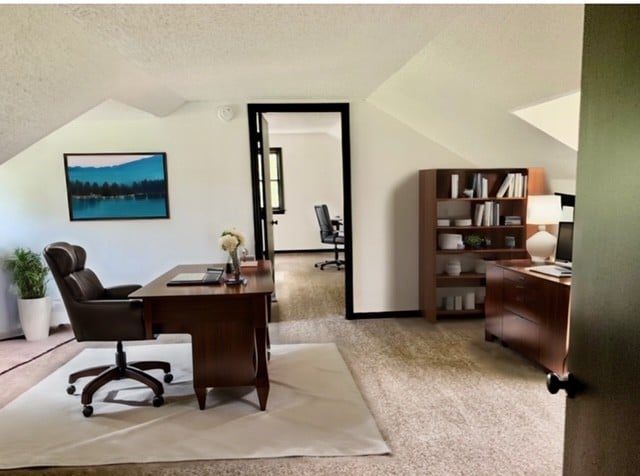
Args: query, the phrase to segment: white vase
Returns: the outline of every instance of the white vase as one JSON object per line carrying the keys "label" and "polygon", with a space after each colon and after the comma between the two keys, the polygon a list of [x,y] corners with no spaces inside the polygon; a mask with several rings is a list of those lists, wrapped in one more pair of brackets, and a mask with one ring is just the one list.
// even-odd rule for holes
{"label": "white vase", "polygon": [[44,296],[46,297],[33,299],[18,299],[18,309],[21,326],[27,341],[35,341],[44,339],[48,337],[50,328],[52,302],[50,296]]}
{"label": "white vase", "polygon": [[461,262],[458,260],[451,260],[446,263],[445,273],[451,276],[456,276],[461,274]]}

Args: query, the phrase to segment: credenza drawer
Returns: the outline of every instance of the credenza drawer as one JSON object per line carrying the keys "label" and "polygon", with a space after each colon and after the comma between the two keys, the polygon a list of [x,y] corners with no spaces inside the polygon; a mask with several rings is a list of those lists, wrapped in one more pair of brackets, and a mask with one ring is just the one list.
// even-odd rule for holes
{"label": "credenza drawer", "polygon": [[547,311],[547,298],[544,286],[534,280],[526,276],[520,275],[518,280],[504,279],[504,308],[529,320],[538,323],[542,323]]}
{"label": "credenza drawer", "polygon": [[509,347],[554,372],[561,373],[566,372],[566,360],[568,349],[568,331],[570,288],[570,280],[547,277],[530,271],[531,260],[505,260],[487,263],[485,311],[485,339],[489,341],[497,338]]}
{"label": "credenza drawer", "polygon": [[504,341],[508,343],[508,346],[528,357],[538,362],[539,352],[540,326],[535,323],[523,318],[518,315],[505,311],[503,317],[503,326],[502,328]]}

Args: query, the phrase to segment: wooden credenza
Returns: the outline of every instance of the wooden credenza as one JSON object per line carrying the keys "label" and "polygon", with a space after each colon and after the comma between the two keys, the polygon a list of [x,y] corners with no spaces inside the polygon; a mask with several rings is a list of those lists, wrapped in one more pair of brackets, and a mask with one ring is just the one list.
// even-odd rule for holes
{"label": "wooden credenza", "polygon": [[499,339],[502,343],[515,350],[549,370],[562,374],[565,370],[568,345],[569,306],[571,278],[557,278],[530,271],[532,264],[529,260],[506,260],[487,262],[485,312],[486,319],[485,330],[485,340]]}

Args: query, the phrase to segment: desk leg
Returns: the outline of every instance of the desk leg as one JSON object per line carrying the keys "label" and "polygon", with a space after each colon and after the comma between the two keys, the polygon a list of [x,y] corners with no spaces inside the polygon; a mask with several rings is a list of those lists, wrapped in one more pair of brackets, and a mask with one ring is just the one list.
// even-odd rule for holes
{"label": "desk leg", "polygon": [[260,327],[256,329],[257,364],[258,364],[256,379],[256,388],[258,396],[260,408],[263,412],[265,410],[270,387],[267,366],[267,335],[265,327]]}
{"label": "desk leg", "polygon": [[207,388],[205,387],[194,387],[195,392],[197,397],[198,403],[200,410],[204,410],[205,408],[206,399],[207,393]]}

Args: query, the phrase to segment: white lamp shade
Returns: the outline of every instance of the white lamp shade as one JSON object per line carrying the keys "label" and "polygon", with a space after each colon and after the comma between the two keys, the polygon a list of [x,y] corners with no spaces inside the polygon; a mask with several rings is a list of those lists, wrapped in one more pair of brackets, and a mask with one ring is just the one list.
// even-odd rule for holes
{"label": "white lamp shade", "polygon": [[535,225],[543,225],[558,224],[563,218],[561,203],[561,197],[558,195],[530,195],[527,199],[527,223]]}

